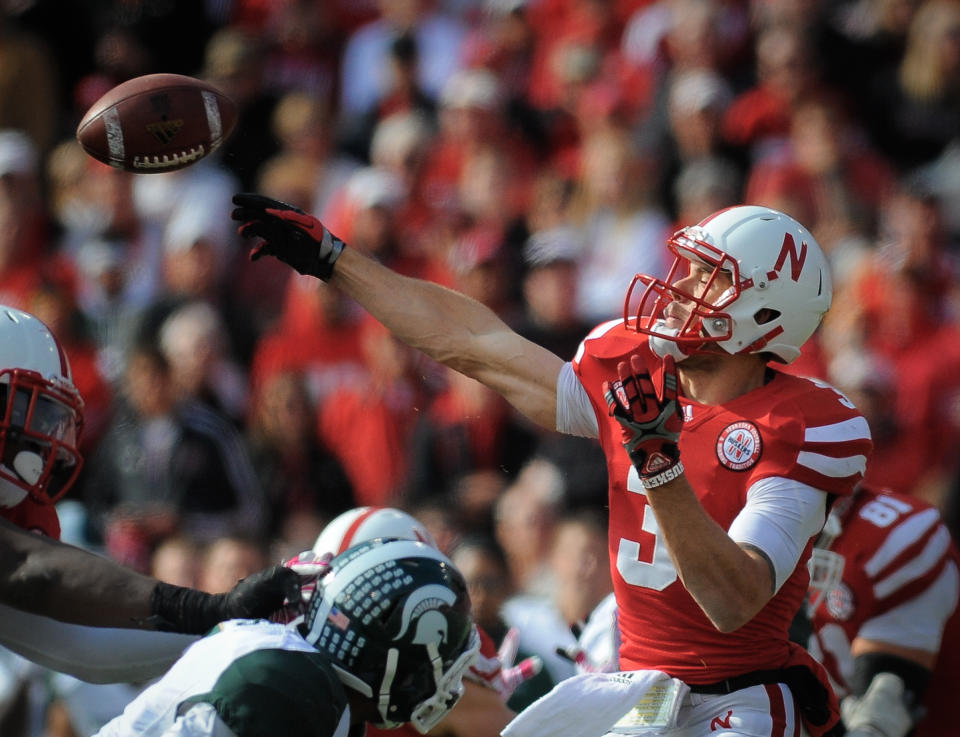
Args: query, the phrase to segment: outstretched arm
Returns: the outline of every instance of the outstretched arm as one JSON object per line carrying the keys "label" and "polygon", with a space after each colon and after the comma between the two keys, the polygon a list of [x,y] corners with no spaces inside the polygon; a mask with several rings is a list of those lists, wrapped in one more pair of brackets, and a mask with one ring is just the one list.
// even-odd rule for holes
{"label": "outstretched arm", "polygon": [[255,194],[234,195],[233,219],[241,223],[239,231],[242,236],[259,240],[250,253],[253,260],[271,254],[300,272],[328,281],[356,300],[402,341],[455,370],[477,380],[504,396],[515,408],[546,429],[556,430],[556,383],[563,362],[558,356],[518,335],[484,305],[464,295],[431,282],[403,276],[350,248],[327,230],[319,220],[284,203]]}
{"label": "outstretched arm", "polygon": [[522,413],[548,430],[556,430],[556,383],[563,361],[557,355],[515,333],[491,310],[481,303],[463,294],[431,282],[403,276],[352,249],[344,249],[330,281],[363,306],[401,341],[420,350],[435,360],[486,385],[503,396]]}
{"label": "outstretched arm", "polygon": [[140,574],[107,558],[21,529],[4,520],[0,520],[0,603],[25,611],[80,625],[166,630],[201,635],[219,622],[230,618],[263,617],[282,607],[285,599],[296,600],[299,596],[299,576],[292,570],[277,566],[243,580],[229,593],[215,595],[171,585]]}

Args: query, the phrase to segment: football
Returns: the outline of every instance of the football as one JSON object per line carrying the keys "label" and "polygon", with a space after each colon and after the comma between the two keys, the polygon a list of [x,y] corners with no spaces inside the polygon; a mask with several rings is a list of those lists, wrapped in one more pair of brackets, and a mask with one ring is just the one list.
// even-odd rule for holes
{"label": "football", "polygon": [[237,120],[237,110],[234,102],[214,86],[197,78],[177,74],[159,73],[133,78],[111,89],[92,105],[78,125],[76,136],[83,149],[93,158],[117,168],[136,173],[160,173],[181,169],[206,157],[228,138]]}

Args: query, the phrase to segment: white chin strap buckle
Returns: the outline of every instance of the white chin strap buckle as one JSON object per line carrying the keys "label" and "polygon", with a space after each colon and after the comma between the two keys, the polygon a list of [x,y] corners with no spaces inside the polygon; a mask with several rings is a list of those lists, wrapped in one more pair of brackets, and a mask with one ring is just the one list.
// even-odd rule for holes
{"label": "white chin strap buckle", "polygon": [[[649,335],[648,342],[651,349],[656,355],[662,359],[668,356],[672,356],[677,363],[683,361],[690,355],[683,351],[677,342],[665,337]],[[664,334],[676,335],[680,332],[676,329],[666,328],[661,320],[656,322],[656,329]]]}

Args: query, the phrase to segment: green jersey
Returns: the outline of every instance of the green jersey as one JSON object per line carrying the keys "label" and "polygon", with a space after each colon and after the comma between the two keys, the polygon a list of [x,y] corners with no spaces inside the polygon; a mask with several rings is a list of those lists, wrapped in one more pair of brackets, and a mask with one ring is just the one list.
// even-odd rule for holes
{"label": "green jersey", "polygon": [[233,620],[221,624],[209,634],[189,647],[165,675],[128,705],[122,714],[105,725],[94,737],[298,737],[347,737],[350,732],[350,712],[345,691],[327,658],[304,640],[294,628],[261,620]]}

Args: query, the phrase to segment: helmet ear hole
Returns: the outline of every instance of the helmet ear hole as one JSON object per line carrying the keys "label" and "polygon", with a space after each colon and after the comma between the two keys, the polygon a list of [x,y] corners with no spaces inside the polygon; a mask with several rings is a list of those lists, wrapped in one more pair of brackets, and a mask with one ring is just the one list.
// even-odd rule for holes
{"label": "helmet ear hole", "polygon": [[780,311],[770,308],[764,308],[757,311],[754,315],[754,319],[757,325],[761,325],[766,324],[775,320],[782,315]]}

